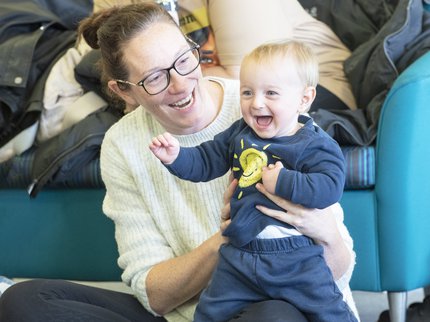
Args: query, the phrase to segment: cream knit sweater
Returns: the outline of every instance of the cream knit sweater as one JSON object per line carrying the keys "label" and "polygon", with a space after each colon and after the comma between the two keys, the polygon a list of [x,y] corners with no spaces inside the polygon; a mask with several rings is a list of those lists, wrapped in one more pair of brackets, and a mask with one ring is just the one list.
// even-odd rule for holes
{"label": "cream knit sweater", "polygon": [[[123,271],[122,280],[131,287],[134,293],[145,308],[154,313],[149,306],[145,286],[146,277],[152,266],[160,262],[189,252],[219,230],[222,196],[228,184],[228,176],[205,183],[194,183],[181,180],[170,174],[149,150],[148,145],[154,135],[162,134],[165,130],[142,106],[126,116],[109,129],[102,144],[101,157],[101,172],[107,191],[103,205],[103,212],[115,222],[115,235],[120,256],[118,262]],[[193,146],[208,140],[229,126],[240,117],[239,98],[239,81],[214,79],[224,87],[224,99],[221,111],[214,122],[200,132],[190,135],[176,136],[182,146]],[[168,321],[192,321],[196,302],[190,301],[165,316]],[[350,295],[348,283],[353,268],[352,264],[350,271],[341,279],[339,288]],[[352,250],[352,241],[342,223],[344,237]],[[354,308],[351,297],[347,302]]]}

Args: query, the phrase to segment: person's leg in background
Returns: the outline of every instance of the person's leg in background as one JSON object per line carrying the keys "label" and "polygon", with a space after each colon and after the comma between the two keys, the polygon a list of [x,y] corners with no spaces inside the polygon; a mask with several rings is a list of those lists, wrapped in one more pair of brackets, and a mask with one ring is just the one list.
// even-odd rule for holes
{"label": "person's leg in background", "polygon": [[[309,15],[297,0],[270,0],[266,2],[255,0],[237,0],[233,1],[225,0],[208,0],[208,10],[211,28],[214,34],[218,58],[223,70],[228,77],[238,78],[241,60],[243,56],[262,43],[284,39],[292,39],[305,42],[313,48],[318,55],[320,68],[320,84],[321,90],[317,91],[317,98],[312,107],[314,111],[320,108],[334,110],[349,108],[356,109],[356,103],[349,83],[343,70],[343,61],[350,56],[350,52],[328,26]],[[219,76],[225,76],[219,73],[214,73]],[[209,69],[206,74],[211,75]]]}
{"label": "person's leg in background", "polygon": [[214,33],[218,56],[221,64],[231,75],[237,78],[241,61],[244,55],[259,45],[265,42],[287,38],[292,38],[292,33],[295,25],[304,20],[311,19],[296,0],[271,0],[267,2],[256,0],[237,0],[233,1],[225,0],[217,0],[215,1],[209,1],[209,14],[211,26]]}

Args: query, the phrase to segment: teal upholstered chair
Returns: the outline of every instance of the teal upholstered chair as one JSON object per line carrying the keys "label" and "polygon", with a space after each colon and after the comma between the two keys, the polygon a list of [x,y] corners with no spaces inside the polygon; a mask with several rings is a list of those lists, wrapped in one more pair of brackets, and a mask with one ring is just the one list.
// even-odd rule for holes
{"label": "teal upholstered chair", "polygon": [[345,221],[353,237],[357,254],[357,264],[351,284],[352,290],[377,291],[387,291],[392,322],[405,322],[406,291],[430,285],[430,174],[428,170],[430,163],[430,51],[413,64],[398,77],[387,96],[381,112],[375,150],[375,185],[372,189],[345,191],[341,202],[345,213]]}
{"label": "teal upholstered chair", "polygon": [[102,213],[102,204],[104,196],[104,189],[48,189],[41,192],[36,199],[30,199],[25,189],[0,189],[0,275],[22,278],[55,278],[86,281],[119,281],[121,272],[117,264],[118,251],[114,237],[114,226],[112,221]]}

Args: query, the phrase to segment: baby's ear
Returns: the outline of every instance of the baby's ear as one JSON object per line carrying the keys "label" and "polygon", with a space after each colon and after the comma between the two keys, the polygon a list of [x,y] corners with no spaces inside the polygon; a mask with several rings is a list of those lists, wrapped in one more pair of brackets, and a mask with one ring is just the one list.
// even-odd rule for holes
{"label": "baby's ear", "polygon": [[118,82],[114,80],[110,80],[109,82],[108,80],[108,86],[111,91],[125,101],[127,107],[128,106],[139,106],[138,102],[134,99],[134,97],[129,94],[130,92],[126,89],[121,89],[118,84]]}
{"label": "baby's ear", "polygon": [[303,113],[308,112],[316,96],[316,88],[313,86],[307,86],[304,90],[301,103],[299,110],[300,113]]}

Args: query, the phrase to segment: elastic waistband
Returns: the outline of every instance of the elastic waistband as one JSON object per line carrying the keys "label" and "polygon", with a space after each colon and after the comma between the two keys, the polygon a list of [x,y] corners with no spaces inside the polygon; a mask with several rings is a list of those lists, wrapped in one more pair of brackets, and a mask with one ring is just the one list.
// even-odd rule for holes
{"label": "elastic waistband", "polygon": [[243,246],[239,247],[239,249],[250,252],[270,252],[283,251],[294,250],[300,248],[315,245],[312,239],[306,236],[293,236],[291,237],[282,238],[266,239],[260,239],[256,238],[249,243]]}

